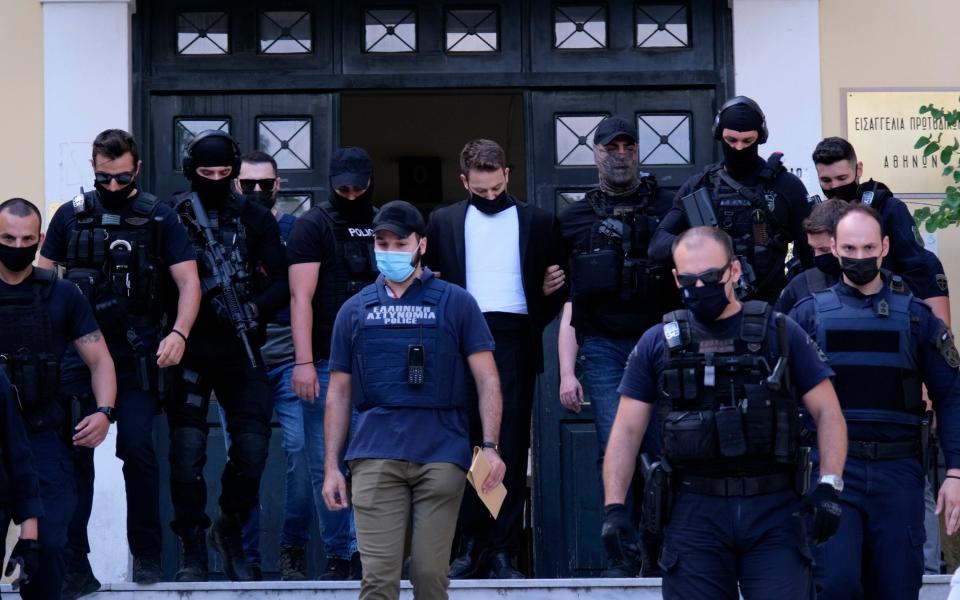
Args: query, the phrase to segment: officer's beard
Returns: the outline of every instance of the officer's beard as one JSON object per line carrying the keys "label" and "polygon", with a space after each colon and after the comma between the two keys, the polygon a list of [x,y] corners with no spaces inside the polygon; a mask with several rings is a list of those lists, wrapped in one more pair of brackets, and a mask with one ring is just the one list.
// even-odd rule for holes
{"label": "officer's beard", "polygon": [[639,165],[638,156],[635,152],[626,156],[617,152],[608,152],[602,145],[594,145],[595,162],[599,173],[600,188],[607,196],[625,196],[632,195],[639,187]]}

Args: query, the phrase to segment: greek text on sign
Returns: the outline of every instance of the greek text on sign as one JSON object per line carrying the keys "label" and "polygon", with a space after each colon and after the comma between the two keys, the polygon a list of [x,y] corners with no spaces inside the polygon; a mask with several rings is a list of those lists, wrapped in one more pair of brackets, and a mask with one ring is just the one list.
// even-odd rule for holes
{"label": "greek text on sign", "polygon": [[952,184],[952,178],[941,175],[944,167],[937,152],[929,156],[923,156],[923,149],[915,149],[916,140],[922,136],[936,137],[942,133],[942,145],[952,144],[955,137],[960,139],[960,129],[956,125],[948,127],[942,119],[936,120],[927,114],[919,115],[918,108],[929,104],[949,110],[960,108],[960,90],[954,91],[850,91],[846,93],[846,137],[854,147],[864,170],[862,181],[873,178],[888,185],[895,194],[943,194],[946,186]]}
{"label": "greek text on sign", "polygon": [[373,306],[367,313],[366,318],[368,324],[397,325],[411,325],[432,324],[436,323],[436,315],[432,306],[414,305]]}

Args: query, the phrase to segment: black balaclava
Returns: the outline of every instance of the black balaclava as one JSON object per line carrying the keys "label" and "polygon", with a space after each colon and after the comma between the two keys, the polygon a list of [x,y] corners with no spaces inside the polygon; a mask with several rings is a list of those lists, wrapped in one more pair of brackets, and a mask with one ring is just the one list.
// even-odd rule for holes
{"label": "black balaclava", "polygon": [[[756,131],[760,135],[762,131],[763,117],[747,104],[736,104],[723,111],[720,116],[719,129],[721,133],[726,128],[738,132]],[[735,178],[741,177],[751,174],[757,167],[757,161],[759,154],[759,137],[758,141],[741,150],[736,150],[721,139],[721,143],[726,170]]]}
{"label": "black balaclava", "polygon": [[369,224],[373,218],[372,200],[374,191],[374,181],[372,175],[369,184],[364,193],[351,201],[339,195],[335,190],[331,193],[330,198],[331,205],[344,220],[352,224]]}
{"label": "black balaclava", "polygon": [[[200,140],[194,144],[191,150],[191,158],[195,169],[199,167],[207,167],[236,166],[237,158],[234,147],[230,139],[222,136],[210,136]],[[214,180],[199,176],[195,171],[192,175],[191,182],[192,191],[196,192],[207,207],[213,207],[222,206],[231,193],[233,180],[238,174],[235,167],[233,172],[228,177],[218,180]]]}
{"label": "black balaclava", "polygon": [[608,196],[630,196],[639,188],[639,157],[637,151],[630,155],[624,156],[617,152],[608,152],[601,144],[594,144],[594,155],[599,174],[600,189]]}

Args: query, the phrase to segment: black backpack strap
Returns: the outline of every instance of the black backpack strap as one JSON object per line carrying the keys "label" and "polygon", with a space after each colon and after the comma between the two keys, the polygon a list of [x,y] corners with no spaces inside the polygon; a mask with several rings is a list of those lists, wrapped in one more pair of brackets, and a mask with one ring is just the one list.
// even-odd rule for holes
{"label": "black backpack strap", "polygon": [[758,300],[753,300],[743,303],[740,336],[741,340],[749,344],[762,344],[766,337],[770,315],[772,311],[768,303]]}
{"label": "black backpack strap", "polygon": [[[689,316],[689,311],[685,309],[679,309],[665,314],[662,319],[663,327],[663,333],[666,341],[665,350],[669,353],[671,349],[678,349],[688,345],[692,340],[692,334]],[[680,340],[680,345],[671,344],[671,340],[678,335]]]}
{"label": "black backpack strap", "polygon": [[94,202],[92,197],[93,191],[79,194],[72,199],[72,205],[75,216],[79,217],[81,215],[92,210],[94,207]]}
{"label": "black backpack strap", "polygon": [[148,217],[152,216],[159,203],[159,199],[150,193],[140,192],[134,201],[131,208],[136,213]]}
{"label": "black backpack strap", "polygon": [[773,152],[766,161],[758,176],[760,180],[767,184],[772,184],[773,182],[785,168],[782,163],[783,152]]}
{"label": "black backpack strap", "polygon": [[58,278],[57,273],[52,270],[35,267],[33,267],[32,277],[40,291],[40,296],[44,301],[48,299],[52,293],[55,283]]}

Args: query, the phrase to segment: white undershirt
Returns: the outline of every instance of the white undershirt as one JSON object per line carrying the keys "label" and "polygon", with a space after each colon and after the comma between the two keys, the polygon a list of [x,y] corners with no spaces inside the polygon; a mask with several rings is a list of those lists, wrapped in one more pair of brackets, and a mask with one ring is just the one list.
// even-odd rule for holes
{"label": "white undershirt", "polygon": [[524,293],[520,255],[518,212],[516,205],[492,215],[483,213],[472,206],[468,206],[465,221],[465,258],[467,291],[476,299],[482,312],[501,312],[527,315],[528,310]]}

